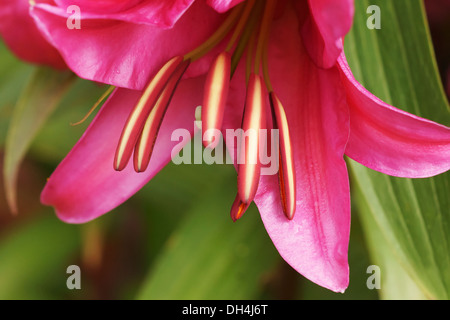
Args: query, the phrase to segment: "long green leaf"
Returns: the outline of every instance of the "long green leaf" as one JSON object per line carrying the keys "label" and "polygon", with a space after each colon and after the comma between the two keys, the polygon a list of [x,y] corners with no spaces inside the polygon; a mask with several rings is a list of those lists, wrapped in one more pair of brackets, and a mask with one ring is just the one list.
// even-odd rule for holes
{"label": "long green leaf", "polygon": [[43,218],[35,219],[25,225],[20,225],[10,232],[2,235],[0,246],[0,299],[57,299],[67,292],[66,281],[67,277],[66,270],[78,254],[77,249],[80,244],[79,227],[70,226],[55,219],[52,214]]}
{"label": "long green leaf", "polygon": [[[383,275],[391,279],[403,269],[427,298],[446,299],[450,298],[450,176],[448,172],[433,178],[423,179],[405,179],[390,177],[363,167],[349,160],[353,181],[352,187],[361,195],[357,203],[366,203],[358,208],[374,254],[375,263],[384,265]],[[407,111],[446,125],[450,124],[449,107],[445,97],[436,67],[422,1],[416,0],[361,0],[355,2],[356,7],[354,28],[346,40],[346,53],[355,76],[368,89],[387,102]],[[368,30],[365,20],[370,16],[365,12],[370,5],[378,5],[381,10],[381,29]],[[382,250],[390,250],[389,256],[397,262],[384,263]],[[382,295],[393,299],[394,294],[387,292]],[[392,290],[393,286],[387,285],[380,290]],[[405,298],[399,293],[395,298]]]}
{"label": "long green leaf", "polygon": [[[394,251],[383,235],[382,231],[374,219],[374,215],[366,214],[363,220],[366,231],[366,239],[372,249],[370,252],[373,260],[381,270],[380,281],[380,295],[382,299],[399,299],[410,300],[425,299],[426,297],[423,292],[411,278],[401,263],[401,259],[396,258]],[[361,194],[361,188],[356,188],[353,194],[353,198],[357,205],[359,211],[366,212],[371,212],[370,206],[367,202],[365,197]]]}
{"label": "long green leaf", "polygon": [[223,214],[223,208],[230,207],[230,200],[223,196],[223,183],[204,194],[203,199],[186,214],[185,219],[175,231],[169,239],[147,278],[138,296],[139,299],[260,299],[265,276],[279,258],[265,231],[255,207],[251,207],[240,221],[234,224],[228,214]]}
{"label": "long green leaf", "polygon": [[75,78],[72,73],[58,71],[48,68],[41,67],[36,70],[22,94],[19,101],[14,109],[6,140],[4,166],[3,170],[4,174],[4,182],[7,201],[12,212],[16,213],[18,210],[16,200],[17,177],[20,165],[32,140],[56,107],[73,82]]}

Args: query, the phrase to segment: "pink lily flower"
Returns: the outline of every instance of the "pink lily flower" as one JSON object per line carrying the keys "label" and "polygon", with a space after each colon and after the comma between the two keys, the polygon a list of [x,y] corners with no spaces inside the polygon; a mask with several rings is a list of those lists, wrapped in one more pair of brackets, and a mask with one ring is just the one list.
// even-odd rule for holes
{"label": "pink lily flower", "polygon": [[25,61],[38,64],[47,65],[59,69],[63,69],[67,68],[65,63],[59,53],[44,37],[40,32],[29,13],[29,6],[28,1],[0,1],[0,35],[2,39],[9,48],[16,56]]}
{"label": "pink lily flower", "polygon": [[[174,129],[184,128],[193,132],[195,106],[202,105],[203,129],[255,129],[277,127],[280,132],[280,169],[277,175],[260,175],[261,163],[238,165],[238,192],[230,213],[233,219],[239,219],[252,201],[256,203],[267,231],[280,254],[293,268],[313,282],[337,292],[342,292],[348,287],[349,271],[347,257],[350,227],[350,190],[344,154],[368,167],[394,176],[415,178],[432,176],[450,169],[450,129],[446,127],[399,110],[375,97],[354,79],[343,52],[342,39],[351,27],[354,9],[352,0],[269,1],[233,0],[181,1],[131,0],[109,6],[111,1],[55,0],[54,4],[36,2],[30,11],[41,31],[60,52],[71,69],[82,77],[120,87],[113,92],[80,140],[51,176],[41,196],[43,203],[54,207],[59,218],[69,223],[81,223],[94,219],[118,206],[134,194],[171,160],[171,151],[179,143],[170,140]],[[70,17],[65,8],[74,3],[81,8],[81,30],[68,30],[64,22]],[[250,157],[265,142],[259,141],[244,149],[244,155]],[[212,141],[207,137],[206,144],[211,147]]]}

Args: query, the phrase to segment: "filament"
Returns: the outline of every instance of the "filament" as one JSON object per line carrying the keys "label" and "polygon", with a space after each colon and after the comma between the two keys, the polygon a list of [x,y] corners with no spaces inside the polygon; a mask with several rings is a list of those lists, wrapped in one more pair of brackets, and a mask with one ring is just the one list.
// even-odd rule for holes
{"label": "filament", "polygon": [[202,44],[201,45],[185,55],[183,59],[194,61],[202,57],[218,44],[222,41],[222,40],[230,31],[233,27],[239,17],[241,13],[244,8],[244,4],[242,3],[235,7],[228,16],[222,25],[217,29],[215,33]]}
{"label": "filament", "polygon": [[79,121],[75,123],[70,123],[71,126],[76,126],[81,124],[86,121],[89,117],[96,109],[112,92],[116,87],[114,86],[110,86],[106,91],[97,101],[84,117]]}

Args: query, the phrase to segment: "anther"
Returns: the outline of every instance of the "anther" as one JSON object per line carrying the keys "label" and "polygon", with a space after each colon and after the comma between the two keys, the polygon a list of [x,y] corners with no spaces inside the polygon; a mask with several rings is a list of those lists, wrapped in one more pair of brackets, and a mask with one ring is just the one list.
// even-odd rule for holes
{"label": "anther", "polygon": [[233,203],[230,213],[231,218],[234,222],[241,218],[248,208],[249,206],[249,204],[243,203],[240,198],[239,195],[237,195],[234,202]]}
{"label": "anther", "polygon": [[202,112],[202,134],[205,147],[215,148],[218,142],[219,141],[213,141],[214,137],[211,129],[215,129],[220,130],[222,126],[223,116],[228,95],[228,91],[230,79],[230,75],[231,55],[227,52],[222,52],[214,61],[209,71],[206,79]]}
{"label": "anther", "polygon": [[146,120],[138,141],[135,146],[134,157],[134,167],[136,172],[142,172],[146,170],[150,161],[154,146],[160,127],[168,106],[179,82],[182,76],[186,70],[190,62],[188,59],[180,64],[170,78],[155,104],[151,110]]}
{"label": "anther", "polygon": [[124,127],[117,147],[114,162],[114,169],[120,171],[125,168],[130,158],[138,138],[141,132],[147,117],[151,109],[154,105],[168,81],[179,65],[183,62],[183,58],[181,56],[177,56],[168,61],[158,72],[149,83],[147,86],[138,102],[130,114]]}
{"label": "anther", "polygon": [[261,165],[259,157],[259,149],[264,147],[262,144],[266,142],[259,139],[260,130],[265,127],[265,94],[262,80],[260,76],[255,74],[251,74],[249,80],[249,84],[247,88],[247,93],[242,126],[245,135],[241,139],[240,149],[238,153],[238,193],[241,201],[246,204],[250,204],[252,202],[258,187],[260,176],[260,169]]}
{"label": "anther", "polygon": [[271,105],[275,118],[274,126],[279,130],[280,145],[279,152],[280,163],[279,172],[279,183],[282,206],[285,214],[288,219],[292,220],[294,217],[296,206],[296,201],[295,172],[289,128],[287,118],[283,106],[278,97],[274,92],[270,92],[269,95]]}

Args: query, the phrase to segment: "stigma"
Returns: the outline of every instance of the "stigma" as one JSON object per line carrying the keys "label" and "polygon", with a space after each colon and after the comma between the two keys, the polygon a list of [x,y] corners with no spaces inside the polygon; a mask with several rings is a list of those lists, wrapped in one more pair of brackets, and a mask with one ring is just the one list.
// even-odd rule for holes
{"label": "stigma", "polygon": [[273,16],[278,0],[247,0],[234,7],[216,30],[206,41],[185,55],[173,57],[162,66],[148,83],[141,96],[127,119],[118,142],[113,163],[114,170],[123,171],[133,156],[133,164],[135,172],[144,172],[151,162],[153,149],[163,120],[177,86],[191,62],[201,58],[226,40],[224,50],[218,54],[211,64],[205,80],[203,103],[201,107],[202,133],[205,148],[216,148],[217,142],[210,133],[221,129],[226,109],[230,83],[239,63],[244,59],[246,66],[246,94],[241,129],[246,133],[240,139],[237,162],[237,194],[231,209],[231,217],[234,222],[242,217],[256,196],[261,178],[260,149],[266,148],[266,143],[257,133],[270,127],[279,130],[280,142],[277,147],[279,152],[279,165],[278,176],[281,206],[286,218],[290,220],[294,218],[296,203],[295,169],[288,120],[282,102],[273,90],[268,69],[268,58],[267,49]]}

